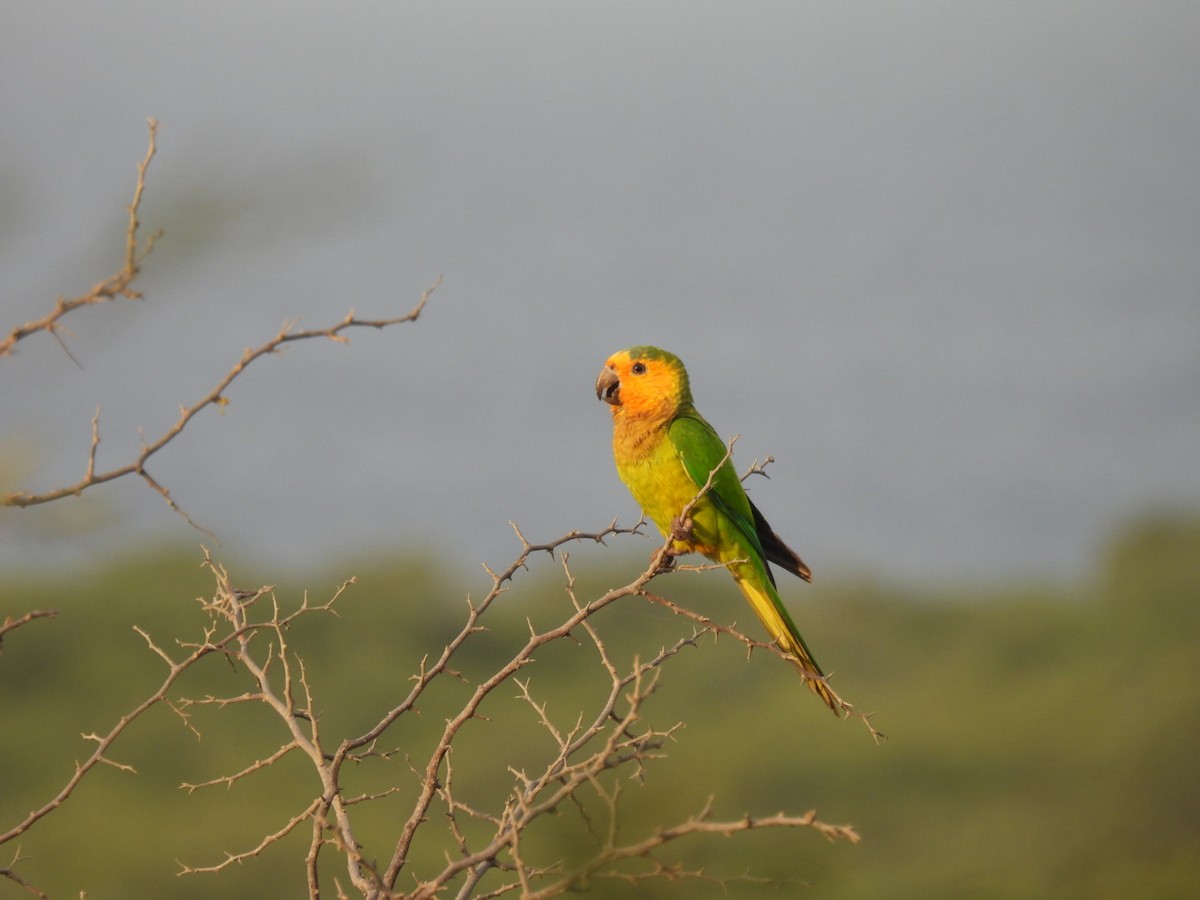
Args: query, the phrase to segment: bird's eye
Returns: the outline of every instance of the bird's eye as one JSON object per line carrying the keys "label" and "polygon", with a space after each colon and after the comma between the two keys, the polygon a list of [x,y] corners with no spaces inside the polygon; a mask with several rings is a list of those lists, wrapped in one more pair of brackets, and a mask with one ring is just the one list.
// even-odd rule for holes
{"label": "bird's eye", "polygon": [[638,375],[646,373],[646,366],[643,362],[639,361],[634,363],[631,370],[633,373]]}

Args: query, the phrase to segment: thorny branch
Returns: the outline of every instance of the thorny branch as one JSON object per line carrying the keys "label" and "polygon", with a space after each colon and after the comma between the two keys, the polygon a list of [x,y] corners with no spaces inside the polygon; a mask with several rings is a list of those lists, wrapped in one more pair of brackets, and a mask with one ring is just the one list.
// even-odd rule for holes
{"label": "thorny branch", "polygon": [[[608,830],[591,860],[574,872],[529,861],[521,840],[535,820],[570,803],[579,804],[585,790],[601,798],[611,823],[617,816],[619,787],[605,785],[605,773],[624,768],[643,778],[648,763],[661,756],[682,722],[663,729],[640,725],[644,707],[654,693],[666,663],[706,633],[738,633],[707,624],[646,659],[623,666],[612,657],[593,623],[597,612],[624,597],[644,595],[647,583],[663,571],[662,552],[634,581],[589,600],[578,597],[564,547],[579,541],[603,542],[612,536],[639,532],[642,523],[623,529],[614,522],[597,533],[574,532],[545,544],[532,544],[514,527],[522,548],[513,563],[501,572],[488,571],[493,585],[480,600],[468,601],[466,621],[436,659],[423,661],[406,696],[363,734],[342,740],[334,749],[322,742],[314,698],[303,676],[303,663],[286,642],[286,625],[306,609],[285,616],[273,599],[271,617],[251,628],[246,612],[269,594],[266,588],[240,600],[223,569],[209,561],[218,581],[217,595],[205,608],[224,617],[240,636],[224,646],[254,683],[248,691],[229,697],[179,701],[182,710],[197,704],[265,703],[283,723],[291,738],[282,748],[236,772],[186,789],[229,784],[258,772],[294,749],[306,755],[318,776],[322,793],[307,808],[247,851],[226,853],[224,859],[208,866],[185,865],[181,873],[214,872],[257,855],[307,820],[312,820],[312,838],[306,864],[310,895],[319,893],[319,858],[331,850],[342,857],[349,880],[364,898],[434,898],[457,884],[457,897],[473,897],[489,871],[509,872],[507,883],[493,887],[485,896],[516,892],[532,898],[562,894],[630,859],[642,860],[647,867],[640,877],[666,871],[653,855],[657,849],[682,838],[707,833],[730,834],[762,827],[812,828],[831,838],[859,839],[851,827],[824,824],[813,815],[753,817],[727,822],[711,820],[711,805],[676,825],[662,826],[640,841],[622,842]],[[419,781],[412,811],[399,828],[388,865],[377,870],[356,836],[350,807],[372,797],[345,797],[345,765],[391,756],[377,744],[401,716],[417,711],[427,689],[442,676],[459,677],[450,664],[467,642],[484,630],[480,621],[509,589],[514,578],[541,551],[561,557],[570,607],[554,627],[531,631],[510,659],[476,684],[445,725],[416,773]],[[486,808],[466,799],[455,780],[452,752],[473,753],[463,726],[480,716],[481,703],[505,683],[513,683],[554,746],[537,773],[511,767],[512,789],[501,808]],[[601,701],[565,726],[555,721],[521,672],[534,661],[534,653],[548,643],[577,635],[587,639],[610,686]],[[412,887],[398,889],[399,875],[409,867],[414,837],[437,819],[431,812],[436,801],[445,809],[449,846],[456,848],[438,873],[412,874]],[[492,836],[479,843],[477,825],[488,825]],[[255,641],[269,636],[267,647]]]}
{"label": "thorny branch", "polygon": [[41,618],[55,618],[59,613],[55,610],[34,610],[17,617],[6,616],[0,626],[0,651],[2,651],[3,638],[7,633]]}
{"label": "thorny branch", "polygon": [[[300,811],[249,847],[207,864],[182,864],[180,874],[214,873],[255,858],[308,822],[312,833],[305,865],[310,897],[320,896],[321,859],[332,854],[340,859],[350,883],[363,898],[431,898],[453,889],[460,898],[476,896],[490,871],[505,875],[482,896],[549,897],[575,890],[594,877],[649,878],[679,872],[657,858],[656,851],[683,838],[709,833],[729,834],[760,828],[812,828],[831,838],[858,839],[852,828],[820,822],[813,813],[714,821],[709,804],[677,824],[662,823],[640,838],[623,839],[618,829],[620,791],[617,770],[644,779],[652,762],[664,756],[682,723],[656,727],[642,724],[645,711],[670,661],[706,634],[726,634],[750,642],[734,630],[691,615],[697,628],[647,657],[622,664],[611,654],[595,624],[599,611],[625,597],[649,595],[645,586],[665,570],[662,549],[643,572],[627,584],[588,599],[578,595],[566,552],[568,545],[641,532],[642,522],[628,529],[613,523],[596,533],[572,532],[547,543],[531,544],[514,525],[522,549],[506,570],[490,573],[491,587],[484,596],[467,604],[466,622],[435,659],[423,661],[406,695],[363,734],[331,741],[321,732],[320,708],[302,656],[290,643],[289,630],[300,617],[331,611],[353,581],[345,582],[328,601],[314,605],[305,596],[294,609],[285,609],[269,586],[249,592],[235,589],[225,568],[204,554],[217,589],[200,603],[208,622],[199,641],[180,641],[174,654],[139,628],[146,645],[168,668],[161,685],[105,733],[84,736],[97,746],[55,796],[0,836],[0,844],[15,841],[68,799],[91,769],[102,763],[134,771],[111,756],[111,747],[146,711],[163,702],[194,732],[193,711],[200,706],[262,705],[283,728],[285,740],[277,749],[229,774],[182,785],[187,792],[248,780],[292,753],[301,754],[316,777],[313,793],[297,795]],[[418,711],[428,689],[443,676],[462,677],[450,667],[467,642],[484,631],[481,620],[511,588],[513,579],[543,552],[560,557],[568,606],[548,629],[533,629],[504,665],[474,684],[416,768],[418,782],[410,813],[399,821],[387,865],[375,867],[379,847],[368,851],[356,833],[354,807],[404,790],[398,785],[371,794],[349,795],[346,768],[393,756],[378,743],[401,717]],[[464,725],[481,717],[480,705],[504,684],[512,684],[552,744],[535,771],[509,765],[510,791],[500,807],[481,805],[455,779],[451,753],[480,754]],[[595,704],[581,709],[564,723],[553,716],[525,672],[540,647],[564,639],[588,644],[608,687]],[[526,846],[530,826],[545,815],[573,806],[590,822],[585,796],[596,798],[608,827],[590,828],[598,841],[591,859],[573,869],[536,862],[537,850]],[[211,655],[231,659],[245,686],[223,696],[171,697],[181,676]],[[410,871],[411,887],[398,889],[399,874],[410,869],[414,836],[433,827],[435,802],[446,811],[448,857],[436,872]],[[631,873],[620,867],[637,860],[642,870]],[[479,825],[488,827],[491,836],[480,839]]]}
{"label": "thorny branch", "polygon": [[359,319],[352,310],[339,322],[327,328],[294,331],[294,323],[285,323],[277,335],[257,348],[246,349],[239,360],[205,396],[190,406],[181,408],[177,421],[155,441],[143,445],[137,457],[128,464],[105,471],[97,471],[96,454],[100,442],[99,409],[92,421],[92,435],[85,474],[77,483],[39,494],[15,492],[0,496],[0,506],[26,507],[51,502],[69,496],[77,496],[90,487],[130,475],[137,475],[165,500],[171,509],[184,518],[189,524],[215,539],[211,532],[197,525],[175,502],[168,489],[154,478],[147,469],[148,461],[178,436],[195,416],[209,406],[222,407],[228,402],[223,393],[257,359],[276,352],[286,343],[321,337],[344,343],[349,339],[342,333],[354,327],[381,328],[417,320],[432,293],[440,284],[441,278],[423,292],[417,305],[404,315],[383,319]]}
{"label": "thorny branch", "polygon": [[[285,609],[269,586],[249,592],[235,589],[225,568],[204,554],[217,589],[200,603],[208,622],[199,641],[179,641],[174,655],[138,628],[148,647],[168,668],[161,685],[103,735],[86,735],[97,747],[55,797],[0,836],[0,844],[16,840],[67,799],[89,771],[101,762],[132,772],[109,755],[112,745],[133,723],[159,702],[168,705],[191,731],[193,709],[249,703],[265,707],[287,737],[277,749],[230,774],[182,785],[188,792],[247,780],[294,752],[301,754],[316,777],[311,793],[297,795],[300,811],[249,847],[207,864],[182,864],[180,874],[215,873],[256,858],[308,822],[311,836],[305,864],[309,897],[319,897],[323,857],[339,857],[351,885],[364,898],[432,898],[453,889],[459,898],[500,896],[549,897],[576,890],[595,878],[645,879],[691,877],[724,883],[751,879],[749,874],[722,879],[702,870],[684,870],[656,856],[666,845],[704,834],[730,834],[764,828],[811,828],[831,839],[859,840],[853,828],[821,822],[814,813],[715,820],[710,802],[676,824],[660,823],[640,837],[621,837],[619,770],[641,781],[654,761],[664,756],[682,723],[657,728],[642,723],[645,711],[669,662],[705,634],[726,634],[753,644],[733,629],[690,615],[697,628],[644,659],[621,663],[611,654],[595,624],[597,612],[625,597],[647,596],[646,585],[666,570],[666,543],[643,572],[626,585],[588,599],[578,596],[566,553],[568,545],[639,533],[643,523],[625,529],[614,522],[595,533],[573,532],[546,543],[532,544],[513,526],[522,547],[513,562],[500,573],[488,569],[492,586],[482,598],[467,601],[466,622],[435,659],[423,660],[406,695],[363,734],[330,741],[321,731],[320,708],[302,656],[290,643],[289,629],[301,617],[331,610],[354,580],[344,583],[326,603],[311,604],[306,596],[294,609]],[[510,589],[515,577],[543,552],[560,558],[569,606],[549,629],[533,629],[504,665],[473,685],[415,770],[418,778],[411,812],[399,821],[386,867],[374,865],[380,849],[363,846],[355,828],[355,807],[406,790],[400,785],[366,794],[349,795],[347,766],[391,758],[395,752],[380,747],[380,739],[406,714],[418,712],[427,690],[442,677],[462,678],[450,667],[467,642],[485,630],[480,621]],[[452,752],[478,757],[480,751],[465,723],[481,717],[480,705],[504,684],[512,684],[552,744],[535,771],[510,765],[511,789],[500,806],[482,804],[455,780]],[[599,700],[564,722],[554,717],[525,672],[539,649],[563,638],[590,646],[608,687]],[[597,841],[591,858],[569,870],[560,862],[540,863],[537,846],[527,846],[533,823],[565,807],[577,809]],[[229,659],[245,685],[225,696],[170,697],[181,675],[211,655]],[[445,810],[447,858],[436,872],[411,869],[414,836],[435,826],[434,803]],[[494,871],[502,876],[481,895],[484,878]],[[411,871],[408,889],[396,886],[403,871]],[[588,795],[600,805],[588,813]],[[480,838],[481,824],[491,836]]]}
{"label": "thorny branch", "polygon": [[[51,502],[70,496],[78,496],[91,487],[131,475],[137,476],[165,500],[168,506],[190,525],[219,543],[212,532],[198,525],[175,501],[168,488],[156,479],[146,467],[150,459],[178,436],[195,416],[209,406],[224,407],[228,402],[224,392],[255,360],[278,351],[287,343],[322,337],[341,343],[349,342],[345,333],[354,327],[380,329],[417,320],[431,295],[441,283],[440,277],[421,294],[416,307],[397,317],[371,319],[359,318],[352,309],[342,320],[326,328],[295,330],[296,322],[285,322],[278,334],[258,347],[246,349],[240,358],[208,393],[190,406],[181,406],[177,420],[156,440],[143,444],[136,458],[127,464],[106,470],[97,470],[97,452],[101,441],[98,408],[91,422],[91,439],[84,476],[75,483],[40,493],[17,491],[0,495],[0,506],[24,508]],[[156,232],[139,246],[139,210],[145,185],[145,174],[156,151],[157,121],[151,118],[149,145],[146,155],[137,168],[137,178],[133,198],[129,206],[123,264],[117,274],[94,285],[88,293],[72,299],[58,298],[53,310],[42,318],[16,328],[0,342],[0,357],[8,355],[20,340],[40,331],[49,333],[62,343],[59,333],[61,318],[75,309],[121,297],[140,300],[142,295],[131,287],[160,234]]]}
{"label": "thorny branch", "polygon": [[43,331],[54,337],[74,361],[59,333],[61,319],[67,314],[81,307],[102,303],[120,297],[136,300],[141,298],[141,293],[130,287],[140,272],[141,263],[151,252],[160,233],[152,233],[140,247],[138,233],[140,226],[138,214],[144,189],[146,172],[156,152],[157,121],[153,118],[148,120],[149,136],[147,152],[137,167],[137,178],[132,200],[127,208],[128,220],[122,266],[116,274],[93,285],[88,292],[70,299],[59,296],[52,311],[42,318],[28,322],[13,329],[8,336],[0,340],[0,358],[10,354],[18,342],[31,335]]}
{"label": "thorny branch", "polygon": [[220,649],[226,643],[235,638],[236,634],[227,635],[219,641],[213,643],[211,634],[182,659],[174,661],[143,634],[151,648],[169,663],[168,672],[156,690],[129,712],[123,715],[105,735],[90,733],[82,736],[95,743],[95,748],[83,762],[77,762],[73,773],[62,788],[46,803],[30,812],[14,826],[0,834],[0,845],[10,842],[25,833],[36,823],[65,803],[88,773],[98,765],[105,764],[127,771],[132,771],[131,767],[115,762],[107,756],[108,751],[121,735],[148,710],[166,699],[175,682],[201,658]]}
{"label": "thorny branch", "polygon": [[[522,549],[510,566],[499,573],[485,567],[493,583],[481,600],[468,601],[466,622],[435,659],[423,659],[407,695],[363,734],[342,740],[333,751],[321,743],[312,695],[303,678],[303,703],[294,703],[295,672],[303,673],[303,663],[288,650],[278,608],[265,627],[274,635],[269,649],[255,656],[242,612],[246,607],[228,585],[227,575],[217,567],[218,595],[209,609],[223,611],[243,633],[232,653],[255,681],[255,689],[233,697],[186,701],[180,705],[262,701],[285,723],[292,739],[272,754],[232,775],[206,781],[206,785],[228,784],[253,774],[294,749],[309,757],[323,787],[319,800],[256,847],[208,867],[185,867],[184,872],[215,871],[253,856],[309,818],[314,822],[307,866],[311,894],[319,890],[318,860],[326,847],[343,856],[350,882],[365,897],[434,897],[459,880],[458,897],[471,897],[490,870],[513,873],[508,885],[493,888],[487,897],[518,890],[523,896],[551,896],[571,889],[593,875],[631,857],[646,861],[651,871],[661,871],[652,851],[688,835],[717,832],[724,834],[764,827],[811,827],[830,837],[858,840],[852,828],[821,823],[812,813],[802,816],[747,817],[733,822],[712,822],[710,806],[677,826],[663,827],[642,842],[621,844],[611,833],[588,864],[574,872],[529,863],[520,842],[533,821],[568,802],[578,803],[585,787],[601,797],[615,820],[619,790],[603,786],[602,775],[611,770],[631,767],[641,778],[648,763],[661,755],[682,722],[665,729],[639,726],[642,711],[657,686],[664,664],[705,634],[725,635],[788,658],[779,650],[648,592],[648,582],[670,569],[670,539],[661,546],[645,571],[628,584],[583,602],[577,595],[564,548],[570,543],[640,532],[643,523],[623,529],[613,523],[597,533],[573,532],[546,544],[533,544],[513,525]],[[509,589],[515,576],[542,552],[561,557],[571,609],[552,629],[531,629],[523,645],[497,671],[473,685],[468,697],[447,720],[422,765],[414,769],[419,782],[412,810],[402,823],[387,866],[377,870],[355,836],[350,807],[371,797],[344,798],[344,765],[393,756],[378,743],[400,718],[417,710],[428,688],[442,676],[461,677],[450,665],[467,641],[484,630],[481,619]],[[478,718],[483,701],[511,681],[557,749],[537,774],[510,768],[514,787],[502,809],[487,810],[463,799],[456,786],[451,754],[461,743],[465,723]],[[555,722],[520,673],[533,662],[535,652],[549,643],[578,634],[587,636],[610,686],[603,702],[565,727]],[[646,660],[622,667],[612,658],[592,622],[597,612],[629,595],[646,597],[695,622],[697,629]],[[409,891],[397,889],[400,874],[408,868],[415,836],[429,825],[435,801],[444,806],[450,840],[458,854],[433,876],[413,872]],[[473,847],[464,822],[487,823],[492,838]],[[686,519],[695,500],[682,513]]]}
{"label": "thorny branch", "polygon": [[21,853],[21,849],[18,845],[14,854],[13,860],[8,866],[0,867],[0,878],[7,879],[24,889],[28,893],[43,900],[49,900],[49,895],[39,889],[20,876],[16,870],[16,866],[25,860]]}

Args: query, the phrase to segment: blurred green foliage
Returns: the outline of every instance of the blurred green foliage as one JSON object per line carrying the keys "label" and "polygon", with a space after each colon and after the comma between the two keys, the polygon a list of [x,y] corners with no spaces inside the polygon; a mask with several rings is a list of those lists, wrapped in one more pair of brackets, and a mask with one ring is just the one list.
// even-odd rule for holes
{"label": "blurred green foliage", "polygon": [[[1157,516],[1135,523],[1115,538],[1086,584],[941,587],[932,591],[861,580],[785,588],[801,627],[841,694],[876,717],[889,740],[877,747],[857,721],[837,722],[780,661],[707,637],[666,665],[645,716],[660,728],[687,723],[641,782],[622,777],[621,837],[632,841],[696,812],[713,796],[718,819],[817,809],[822,820],[856,827],[863,842],[830,844],[810,830],[750,833],[678,843],[660,857],[720,878],[747,874],[786,882],[786,891],[823,898],[1160,898],[1200,896],[1200,681],[1194,673],[1200,634],[1200,518]],[[194,710],[198,738],[164,705],[134,724],[110,753],[138,774],[105,767],[90,774],[73,797],[21,838],[20,873],[55,896],[294,897],[303,895],[307,824],[251,862],[211,875],[177,876],[178,862],[203,866],[249,848],[307,806],[319,786],[301,758],[289,758],[234,785],[187,792],[178,785],[231,774],[276,750],[287,739],[279,722],[260,704]],[[61,613],[8,634],[0,654],[0,832],[51,798],[92,747],[80,734],[104,731],[159,684],[166,670],[132,626],[139,625],[166,649],[199,637],[207,619],[194,598],[212,594],[212,580],[193,554],[158,550],[81,574],[5,583],[0,589],[0,615],[51,607]],[[363,732],[402,697],[423,654],[436,654],[462,624],[466,595],[488,586],[429,559],[378,559],[275,590],[281,605],[294,608],[304,591],[320,603],[351,573],[358,579],[335,609],[298,620],[288,639],[305,660],[327,743]],[[518,578],[458,660],[463,679],[450,679],[387,735],[418,767],[451,706],[510,657],[533,625],[546,628],[569,611],[561,565],[547,557]],[[536,769],[552,744],[512,685],[484,703],[487,719],[469,723],[453,756],[455,782],[477,803],[499,802],[511,787],[508,767]],[[522,675],[563,728],[608,688],[587,640],[549,646]],[[356,812],[359,838],[384,865],[417,786],[403,754],[350,771],[348,791],[403,789]],[[594,621],[617,662],[647,657],[691,628],[659,606],[631,597],[600,613]],[[578,547],[570,563],[582,600],[633,578],[653,543],[625,537],[611,549]],[[651,587],[716,619],[757,626],[723,573],[678,573],[657,579]],[[564,809],[530,830],[529,851],[570,862],[586,859],[591,840],[578,810]],[[777,888],[751,881],[720,885],[689,879],[639,884],[637,897],[779,896]],[[241,692],[246,682],[223,658],[211,657],[184,678],[174,696]],[[436,806],[411,867],[434,866],[454,850]],[[593,897],[630,896],[626,882],[598,877],[586,886]],[[345,876],[331,865],[322,875],[329,895]],[[28,896],[15,884],[0,878],[0,898]]]}

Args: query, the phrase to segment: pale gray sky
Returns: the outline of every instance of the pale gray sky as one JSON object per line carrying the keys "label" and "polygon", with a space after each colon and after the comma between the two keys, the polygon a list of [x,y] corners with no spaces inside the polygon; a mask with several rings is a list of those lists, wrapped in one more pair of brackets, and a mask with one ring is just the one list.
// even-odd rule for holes
{"label": "pale gray sky", "polygon": [[[739,433],[738,462],[774,454],[773,480],[754,483],[755,500],[818,573],[859,566],[891,577],[1082,573],[1108,530],[1149,504],[1200,504],[1200,5],[1182,3],[643,3],[173,4],[0,3],[0,258],[4,331],[109,273],[118,262],[124,214],[149,115],[162,123],[142,218],[166,233],[141,282],[146,301],[75,314],[67,339],[82,372],[48,338],[31,339],[0,366],[0,450],[29,469],[22,487],[48,488],[82,472],[94,409],[102,407],[101,465],[116,465],[209,389],[246,347],[266,341],[286,319],[327,326],[353,308],[370,317],[406,310],[440,273],[446,278],[419,325],[355,336],[349,346],[301,345],[255,366],[231,391],[225,413],[201,417],[152,469],[196,519],[219,533],[228,551],[280,564],[326,560],[357,549],[445,547],[449,559],[506,561],[513,547],[507,519],[539,538],[637,516],[610,464],[607,415],[590,390],[603,358],[630,343],[661,343],[689,364],[700,409],[724,435]],[[150,491],[132,482],[103,487],[76,505],[111,517],[108,532],[45,539],[62,525],[49,509],[3,513],[0,528],[8,561],[91,555],[156,537],[198,540]]]}

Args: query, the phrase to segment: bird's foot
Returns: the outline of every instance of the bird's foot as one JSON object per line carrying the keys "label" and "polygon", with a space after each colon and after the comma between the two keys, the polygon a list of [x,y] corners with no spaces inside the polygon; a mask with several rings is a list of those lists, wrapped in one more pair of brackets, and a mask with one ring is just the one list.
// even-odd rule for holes
{"label": "bird's foot", "polygon": [[693,536],[693,520],[689,517],[685,518],[677,516],[672,520],[670,537],[674,540],[686,543],[691,543]]}
{"label": "bird's foot", "polygon": [[[668,571],[674,568],[676,558],[690,552],[690,547],[693,537],[693,521],[690,517],[686,518],[677,516],[673,520],[668,534],[669,544],[665,550],[661,552],[661,558],[658,564],[659,571]],[[652,560],[660,558],[660,551],[656,551],[652,556]]]}

